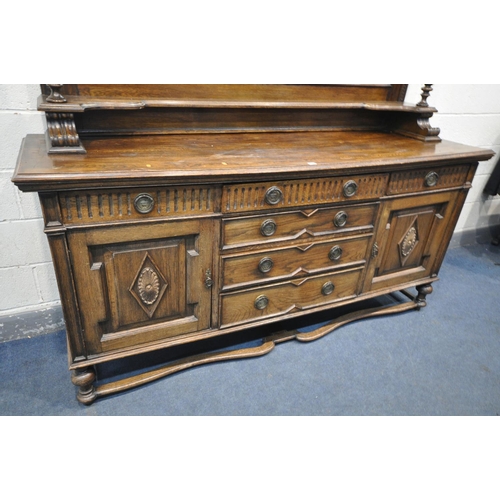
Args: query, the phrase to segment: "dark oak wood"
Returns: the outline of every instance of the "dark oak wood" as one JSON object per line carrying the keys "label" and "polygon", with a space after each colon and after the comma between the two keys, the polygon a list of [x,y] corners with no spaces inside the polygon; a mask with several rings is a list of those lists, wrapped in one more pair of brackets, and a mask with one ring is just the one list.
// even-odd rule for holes
{"label": "dark oak wood", "polygon": [[236,133],[274,131],[355,130],[394,130],[424,140],[438,141],[436,130],[425,127],[425,122],[436,110],[427,106],[410,105],[404,102],[407,84],[333,85],[222,85],[218,84],[170,85],[126,85],[44,84],[38,104],[38,110],[46,112],[48,127],[46,136],[47,150],[50,154],[87,152],[80,139],[95,136],[154,135],[198,133]]}
{"label": "dark oak wood", "polygon": [[[13,181],[22,190],[39,192],[66,320],[70,369],[78,400],[84,404],[200,364],[263,355],[285,340],[313,341],[353,320],[423,308],[435,282],[479,161],[490,159],[494,152],[441,140],[429,121],[436,110],[429,106],[430,85],[425,85],[419,105],[404,103],[406,85],[75,85],[43,84],[39,108],[49,116],[47,136],[28,135],[23,142]],[[101,364],[163,349],[174,350],[182,347],[192,354],[117,381],[102,384],[96,374]],[[347,304],[360,304],[357,311],[341,316],[314,332],[280,331],[279,322],[335,309]],[[204,342],[222,340],[236,344],[240,334],[251,328],[262,328],[264,341],[258,348],[196,352]],[[387,307],[363,308],[362,301],[401,291],[407,300]],[[274,323],[278,333],[268,335]]]}
{"label": "dark oak wood", "polygon": [[169,184],[234,181],[236,173],[238,182],[255,181],[255,177],[274,180],[277,174],[286,176],[284,180],[357,173],[377,173],[433,166],[464,164],[491,159],[492,151],[461,145],[453,142],[427,143],[396,135],[384,133],[349,132],[321,132],[316,133],[298,132],[299,133],[183,135],[174,136],[117,138],[100,138],[84,141],[87,155],[47,155],[43,136],[28,135],[24,142],[14,178],[15,183],[24,190],[79,189],[98,187],[152,185],[162,182]]}
{"label": "dark oak wood", "polygon": [[[132,85],[114,84],[64,84],[57,90],[66,97],[71,96],[108,98],[129,100],[138,99],[201,99],[209,101],[223,100],[274,101],[308,100],[313,101],[371,101],[404,100],[407,84],[332,85],[328,84],[299,85],[239,84],[220,85],[206,84],[136,84]],[[42,93],[46,96],[51,93],[49,85],[42,85]]]}

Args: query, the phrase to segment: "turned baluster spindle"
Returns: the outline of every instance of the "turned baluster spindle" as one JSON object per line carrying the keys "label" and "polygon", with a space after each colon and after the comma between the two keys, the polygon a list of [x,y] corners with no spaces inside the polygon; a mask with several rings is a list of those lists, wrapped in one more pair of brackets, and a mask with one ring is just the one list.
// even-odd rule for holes
{"label": "turned baluster spindle", "polygon": [[60,93],[61,87],[62,89],[63,84],[45,84],[49,87],[50,91],[50,94],[46,99],[47,102],[54,103],[63,103],[67,102],[66,98]]}
{"label": "turned baluster spindle", "polygon": [[427,102],[427,100],[431,93],[433,89],[433,84],[424,84],[424,87],[422,87],[421,101],[417,104],[417,106],[422,107],[429,107],[429,105]]}

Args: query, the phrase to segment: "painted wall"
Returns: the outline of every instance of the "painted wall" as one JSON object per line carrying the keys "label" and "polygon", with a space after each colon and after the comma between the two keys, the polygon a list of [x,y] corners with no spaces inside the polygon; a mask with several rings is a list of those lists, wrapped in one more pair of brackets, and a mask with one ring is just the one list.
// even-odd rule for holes
{"label": "painted wall", "polygon": [[[36,111],[36,103],[39,92],[38,84],[0,84],[0,316],[16,314],[56,306],[60,304],[49,248],[43,230],[43,223],[36,193],[22,194],[11,182],[22,138],[29,133],[44,133],[45,123],[43,115]],[[500,153],[500,85],[452,84],[436,84],[428,102],[440,112],[431,120],[432,126],[441,127],[441,138],[475,146],[488,147]],[[481,193],[496,162],[496,158],[481,165],[458,224],[454,241],[459,241],[461,233],[500,224],[500,197],[486,197]],[[421,84],[412,85],[408,89],[407,102],[419,102]]]}

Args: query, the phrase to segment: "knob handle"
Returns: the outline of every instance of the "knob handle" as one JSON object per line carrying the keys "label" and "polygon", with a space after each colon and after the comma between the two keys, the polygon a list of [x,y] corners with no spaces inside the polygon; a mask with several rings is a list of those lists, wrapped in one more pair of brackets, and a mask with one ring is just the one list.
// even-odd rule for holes
{"label": "knob handle", "polygon": [[263,295],[261,295],[255,299],[254,305],[257,310],[262,310],[266,309],[269,303],[269,300],[267,296]]}
{"label": "knob handle", "polygon": [[339,228],[340,228],[344,227],[347,223],[348,217],[347,213],[343,211],[340,211],[335,215],[334,220],[334,225]]}
{"label": "knob handle", "polygon": [[272,259],[268,257],[264,257],[259,263],[258,267],[259,271],[263,273],[267,273],[270,272],[274,264]]}
{"label": "knob handle", "polygon": [[344,196],[347,197],[351,197],[355,195],[357,193],[358,189],[358,185],[355,181],[351,180],[347,182],[346,182],[343,187]]}
{"label": "knob handle", "polygon": [[428,187],[432,187],[436,186],[439,180],[439,175],[435,172],[430,172],[426,175],[425,180],[425,186]]}
{"label": "knob handle", "polygon": [[135,197],[134,206],[137,212],[144,214],[150,213],[154,207],[154,200],[152,196],[146,193],[142,193]]}
{"label": "knob handle", "polygon": [[265,198],[266,202],[271,205],[276,205],[283,201],[283,194],[281,190],[277,187],[273,186],[266,191]]}
{"label": "knob handle", "polygon": [[277,226],[274,220],[270,219],[269,219],[265,221],[264,221],[261,226],[261,234],[266,237],[269,237],[275,234],[277,227]]}
{"label": "knob handle", "polygon": [[343,251],[341,247],[337,245],[332,248],[329,253],[329,259],[332,261],[339,261],[342,256]]}
{"label": "knob handle", "polygon": [[327,281],[322,287],[322,294],[326,296],[331,295],[333,292],[335,288],[334,284],[330,281]]}

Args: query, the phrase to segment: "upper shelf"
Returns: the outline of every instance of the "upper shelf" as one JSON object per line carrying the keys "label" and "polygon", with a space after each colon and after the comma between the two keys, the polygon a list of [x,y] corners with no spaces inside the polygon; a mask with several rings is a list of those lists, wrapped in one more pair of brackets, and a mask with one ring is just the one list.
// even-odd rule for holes
{"label": "upper shelf", "polygon": [[303,101],[322,102],[353,102],[376,101],[403,101],[406,94],[407,84],[401,84],[277,84],[158,84],[43,84],[42,89],[42,94],[48,97],[48,102],[58,102],[65,98],[77,97],[86,102],[103,99],[113,100],[146,101],[225,101],[290,103]]}
{"label": "upper shelf", "polygon": [[341,85],[291,84],[287,85],[197,84],[188,85],[172,84],[43,84],[38,109],[47,113],[47,149],[49,153],[87,153],[81,139],[93,137],[112,136],[202,134],[265,132],[372,131],[389,131],[427,142],[439,142],[439,129],[431,127],[428,120],[437,111],[426,103],[432,86],[424,85],[421,102],[415,105],[404,103],[408,84],[363,84]]}
{"label": "upper shelf", "polygon": [[398,101],[370,101],[360,102],[297,100],[280,101],[266,100],[212,99],[145,99],[139,100],[120,98],[77,96],[67,96],[64,102],[59,103],[47,102],[47,95],[40,95],[38,102],[38,110],[46,112],[66,112],[79,113],[89,110],[137,110],[147,108],[215,108],[236,109],[240,108],[297,109],[361,109],[380,111],[388,111],[422,113],[437,112],[436,108],[424,107]]}

